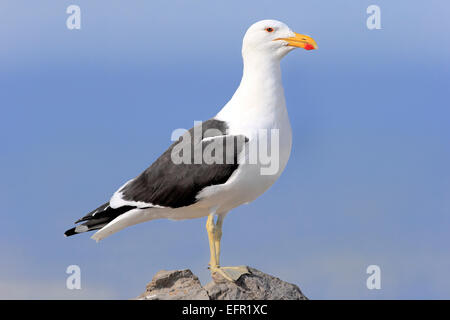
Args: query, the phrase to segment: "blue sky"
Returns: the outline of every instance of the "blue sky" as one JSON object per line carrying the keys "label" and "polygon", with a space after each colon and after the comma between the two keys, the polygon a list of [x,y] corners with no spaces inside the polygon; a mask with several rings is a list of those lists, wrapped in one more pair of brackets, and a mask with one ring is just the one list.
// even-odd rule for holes
{"label": "blue sky", "polygon": [[[190,268],[205,283],[209,281],[207,266],[209,255],[204,219],[175,222],[162,220],[131,227],[97,244],[86,235],[65,239],[62,233],[84,214],[107,200],[119,186],[142,171],[168,147],[173,129],[192,127],[193,121],[210,119],[228,101],[239,83],[242,69],[240,49],[243,32],[255,21],[270,18],[284,21],[295,31],[313,36],[320,50],[291,52],[282,63],[283,79],[294,138],[292,156],[283,176],[268,192],[254,202],[231,212],[225,221],[222,260],[225,265],[246,264],[299,285],[311,299],[450,298],[450,234],[450,125],[449,91],[450,71],[449,4],[442,1],[244,1],[87,1],[4,1],[0,5],[0,97],[1,105],[0,190],[2,231],[0,235],[0,298],[130,298],[138,295],[159,269]],[[74,263],[82,267],[82,290],[66,290],[66,267]],[[81,6],[82,30],[67,30],[65,9],[72,3]],[[366,289],[366,267],[373,264],[380,265],[382,290]],[[380,5],[382,30],[366,29],[366,8],[371,4]]]}

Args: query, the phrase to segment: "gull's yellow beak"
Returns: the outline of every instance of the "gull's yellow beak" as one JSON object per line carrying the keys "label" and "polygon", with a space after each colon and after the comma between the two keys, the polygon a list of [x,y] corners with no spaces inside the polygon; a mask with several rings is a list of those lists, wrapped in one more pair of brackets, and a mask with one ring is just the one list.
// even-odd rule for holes
{"label": "gull's yellow beak", "polygon": [[283,40],[287,42],[288,42],[288,46],[303,48],[306,50],[310,50],[317,49],[318,47],[315,41],[310,37],[306,35],[295,33],[295,36],[287,38],[279,38],[275,40]]}

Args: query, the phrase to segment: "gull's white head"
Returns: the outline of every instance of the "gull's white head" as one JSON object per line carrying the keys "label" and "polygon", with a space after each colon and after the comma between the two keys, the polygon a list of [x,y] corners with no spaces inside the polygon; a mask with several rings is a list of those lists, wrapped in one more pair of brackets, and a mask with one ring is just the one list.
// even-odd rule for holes
{"label": "gull's white head", "polygon": [[279,21],[273,20],[263,20],[253,24],[247,31],[243,40],[242,52],[244,57],[253,55],[264,56],[268,58],[276,58],[280,59],[295,48],[303,48],[307,50],[317,49],[317,44],[311,37],[293,32],[287,25]]}

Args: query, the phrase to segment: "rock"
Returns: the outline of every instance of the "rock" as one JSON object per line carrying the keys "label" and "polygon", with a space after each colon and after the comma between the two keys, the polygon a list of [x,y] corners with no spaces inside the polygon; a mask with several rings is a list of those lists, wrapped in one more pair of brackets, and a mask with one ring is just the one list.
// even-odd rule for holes
{"label": "rock", "polygon": [[143,300],[209,300],[209,297],[206,291],[202,286],[197,276],[195,276],[189,269],[182,270],[168,271],[162,270],[156,273],[151,282],[147,285],[146,290],[138,299]]}
{"label": "rock", "polygon": [[204,288],[205,288],[211,300],[305,300],[307,299],[296,285],[283,281],[273,276],[264,273],[256,269],[249,267],[250,274],[246,274],[240,277],[236,283],[234,283],[227,281],[219,283],[213,282],[208,283]]}
{"label": "rock", "polygon": [[285,282],[273,276],[264,273],[256,269],[249,267],[250,274],[243,275],[234,283],[217,279],[202,287],[198,278],[189,269],[183,270],[167,271],[163,270],[156,273],[152,280],[147,286],[145,292],[136,299],[145,300],[307,300],[307,298],[296,285]]}

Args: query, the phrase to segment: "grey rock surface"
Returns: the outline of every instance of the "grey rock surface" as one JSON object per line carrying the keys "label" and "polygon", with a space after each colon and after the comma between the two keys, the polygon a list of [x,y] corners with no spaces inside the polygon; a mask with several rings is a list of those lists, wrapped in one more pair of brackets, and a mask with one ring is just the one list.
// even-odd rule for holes
{"label": "grey rock surface", "polygon": [[151,282],[147,284],[146,291],[137,298],[141,300],[209,300],[209,297],[206,291],[202,286],[197,276],[195,276],[190,270],[186,269],[184,270],[180,270],[168,271],[162,270],[156,273]]}
{"label": "grey rock surface", "polygon": [[156,273],[152,280],[146,287],[146,291],[137,298],[143,300],[249,300],[307,300],[307,298],[296,285],[282,281],[278,278],[264,273],[256,269],[249,267],[250,274],[243,275],[234,283],[215,277],[215,280],[202,287],[198,278],[189,270],[160,271]]}

